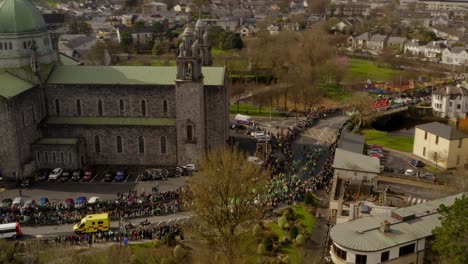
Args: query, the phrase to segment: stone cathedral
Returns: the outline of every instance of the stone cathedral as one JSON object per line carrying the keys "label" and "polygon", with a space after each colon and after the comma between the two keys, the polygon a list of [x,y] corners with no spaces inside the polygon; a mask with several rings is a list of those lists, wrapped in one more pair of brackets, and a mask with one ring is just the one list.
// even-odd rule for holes
{"label": "stone cathedral", "polygon": [[62,61],[52,41],[42,16],[30,0],[0,0],[0,175],[4,177],[28,177],[35,169],[59,167],[73,169],[93,164],[170,166],[196,163],[207,150],[225,145],[228,131],[228,98],[227,75],[224,67],[211,67],[212,58],[205,25],[199,20],[193,28],[189,26],[184,31],[176,60],[177,67],[127,66],[85,66],[67,65]]}

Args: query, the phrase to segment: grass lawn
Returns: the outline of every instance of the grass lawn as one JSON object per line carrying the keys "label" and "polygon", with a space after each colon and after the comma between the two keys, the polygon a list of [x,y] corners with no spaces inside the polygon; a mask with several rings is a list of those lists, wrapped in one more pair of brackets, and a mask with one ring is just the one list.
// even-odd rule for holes
{"label": "grass lawn", "polygon": [[160,59],[156,59],[151,62],[151,66],[176,66],[176,61],[174,60],[166,60]]}
{"label": "grass lawn", "polygon": [[382,146],[388,148],[406,152],[412,152],[413,148],[414,138],[412,137],[398,136],[389,136],[387,132],[382,131],[378,131],[374,129],[361,129],[361,134],[365,136],[367,144],[374,144]]}
{"label": "grass lawn", "polygon": [[304,205],[300,204],[301,205],[297,205],[293,206],[293,208],[297,217],[297,218],[305,227],[306,231],[310,234],[311,234],[314,226],[316,222],[316,220],[314,216],[308,212],[307,208]]}
{"label": "grass lawn", "polygon": [[259,255],[257,254],[257,250],[258,244],[257,244],[253,235],[250,231],[240,235],[240,241],[241,241],[240,245],[240,249],[242,253],[243,256],[245,257],[246,263],[257,263]]}
{"label": "grass lawn", "polygon": [[343,101],[349,98],[352,94],[351,92],[347,90],[342,86],[338,84],[330,84],[324,83],[319,85],[319,88],[325,97],[336,101]]}
{"label": "grass lawn", "polygon": [[254,116],[269,116],[270,114],[270,108],[271,110],[271,115],[272,117],[276,117],[281,116],[281,113],[275,111],[269,107],[265,106],[262,106],[261,110],[261,112],[259,107],[251,104],[239,104],[239,112],[237,104],[232,104],[234,105],[230,105],[230,113],[233,114],[238,114],[236,113]]}
{"label": "grass lawn", "polygon": [[429,171],[436,173],[444,173],[447,171],[442,168],[437,168],[433,166],[426,163],[425,162],[425,167],[423,167]]}
{"label": "grass lawn", "polygon": [[392,69],[379,67],[375,62],[368,60],[351,58],[349,59],[348,74],[347,79],[350,80],[367,81],[367,79],[371,79],[373,81],[385,81],[391,78],[391,77],[400,71]]}

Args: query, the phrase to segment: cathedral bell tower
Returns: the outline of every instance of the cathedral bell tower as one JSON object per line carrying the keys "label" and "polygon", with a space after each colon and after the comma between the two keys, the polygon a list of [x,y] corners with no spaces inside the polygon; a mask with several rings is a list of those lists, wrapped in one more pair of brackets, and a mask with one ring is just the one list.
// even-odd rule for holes
{"label": "cathedral bell tower", "polygon": [[176,114],[177,138],[177,161],[178,165],[185,165],[191,163],[195,163],[202,157],[206,150],[206,143],[205,106],[204,86],[203,81],[201,51],[199,39],[197,39],[196,33],[189,25],[182,34],[182,40],[179,46],[178,55],[176,59],[177,67],[177,76],[175,82]]}

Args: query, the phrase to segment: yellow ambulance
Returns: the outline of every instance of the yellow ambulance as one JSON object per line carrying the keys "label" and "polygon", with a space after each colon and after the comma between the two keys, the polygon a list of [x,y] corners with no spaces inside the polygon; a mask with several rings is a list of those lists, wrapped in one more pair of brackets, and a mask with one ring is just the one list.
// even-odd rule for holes
{"label": "yellow ambulance", "polygon": [[88,215],[85,217],[78,223],[74,225],[73,230],[76,233],[94,233],[99,231],[104,232],[109,231],[110,227],[110,218],[108,214],[109,213],[104,213],[100,214],[92,214]]}

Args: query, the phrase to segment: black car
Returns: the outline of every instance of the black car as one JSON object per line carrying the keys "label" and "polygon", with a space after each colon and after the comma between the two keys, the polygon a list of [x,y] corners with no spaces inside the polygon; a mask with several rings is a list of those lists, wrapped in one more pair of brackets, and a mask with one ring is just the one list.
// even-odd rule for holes
{"label": "black car", "polygon": [[2,209],[3,208],[10,208],[13,202],[12,199],[6,198],[7,199],[3,199],[0,205]]}
{"label": "black car", "polygon": [[229,126],[230,129],[239,130],[243,130],[247,128],[247,127],[241,124],[231,123]]}
{"label": "black car", "polygon": [[411,163],[409,164],[415,167],[424,167],[424,163],[418,160],[412,159],[414,160],[412,160],[408,163]]}
{"label": "black car", "polygon": [[59,179],[58,180],[62,182],[69,181],[72,177],[72,172],[70,171],[63,171],[63,172]]}
{"label": "black car", "polygon": [[108,171],[108,173],[107,171],[104,177],[104,182],[112,182],[114,180],[114,176],[112,172]]}
{"label": "black car", "polygon": [[24,180],[21,182],[21,187],[25,188],[30,187],[31,187],[33,182],[32,179],[28,178]]}
{"label": "black car", "polygon": [[50,172],[50,170],[48,169],[44,169],[37,172],[37,180],[41,181],[45,181],[48,180]]}
{"label": "black car", "polygon": [[152,178],[148,173],[144,173],[144,174],[139,175],[141,181],[147,181],[152,179]]}

